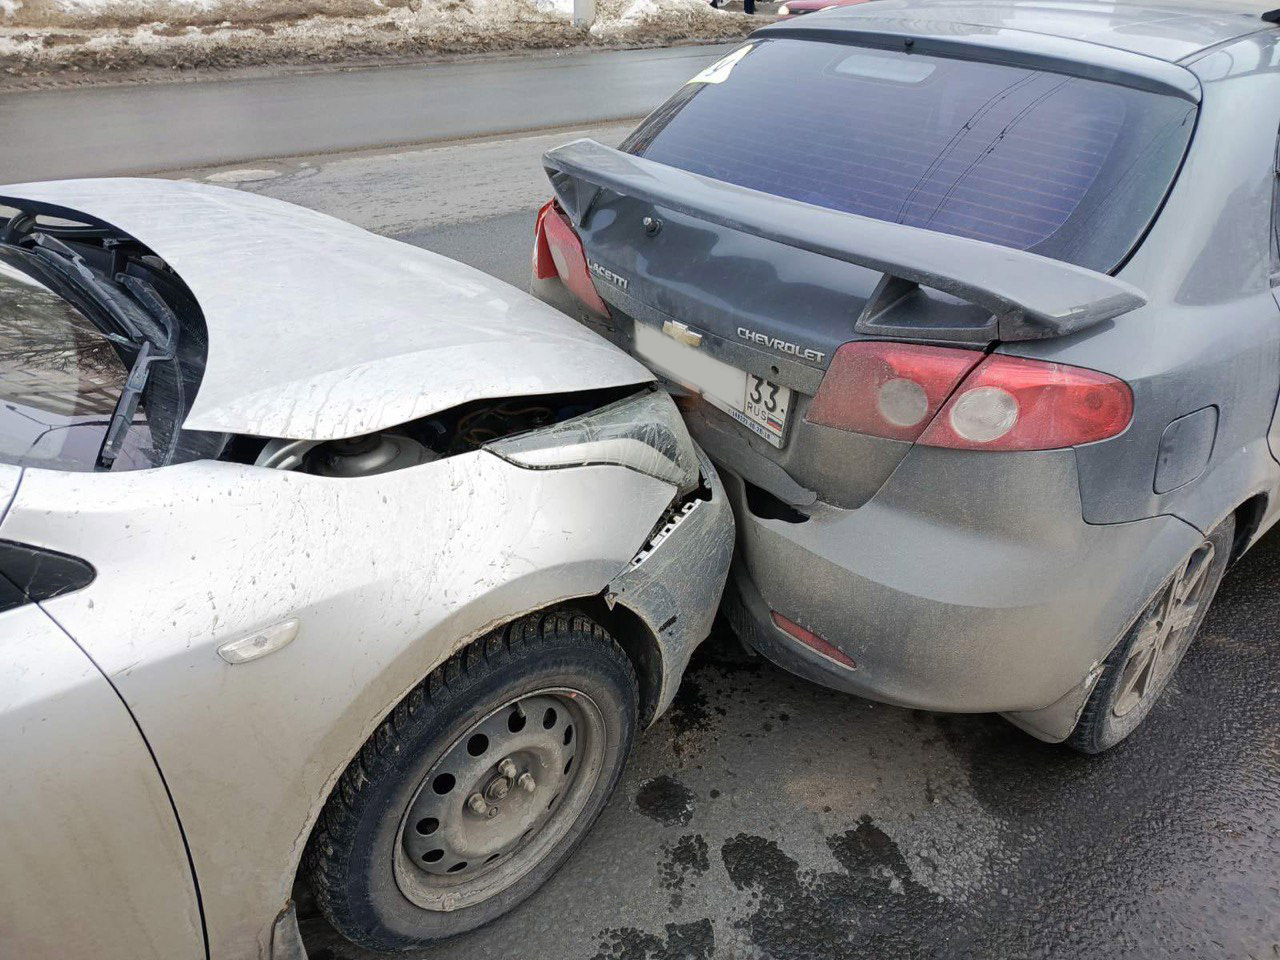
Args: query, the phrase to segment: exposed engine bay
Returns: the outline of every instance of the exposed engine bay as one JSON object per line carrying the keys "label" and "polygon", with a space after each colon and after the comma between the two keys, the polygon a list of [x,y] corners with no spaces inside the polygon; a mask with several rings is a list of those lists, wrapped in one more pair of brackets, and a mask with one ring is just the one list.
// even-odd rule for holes
{"label": "exposed engine bay", "polygon": [[488,443],[555,424],[589,412],[634,392],[634,388],[627,387],[540,397],[503,398],[477,401],[425,419],[373,434],[331,441],[267,439],[251,456],[256,438],[240,437],[229,444],[225,458],[278,469],[293,470],[325,477],[350,478],[380,474],[419,465],[477,449]]}

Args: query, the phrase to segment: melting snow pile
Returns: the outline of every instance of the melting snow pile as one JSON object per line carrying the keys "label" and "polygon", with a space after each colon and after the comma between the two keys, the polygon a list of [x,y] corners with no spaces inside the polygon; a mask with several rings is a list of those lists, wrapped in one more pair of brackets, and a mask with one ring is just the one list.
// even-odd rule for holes
{"label": "melting snow pile", "polygon": [[287,61],[329,61],[588,44],[633,45],[740,38],[752,28],[753,18],[712,9],[705,0],[597,0],[597,21],[589,31],[571,26],[573,0],[0,0],[0,69],[16,75],[63,69],[102,70],[144,67],[214,67]]}

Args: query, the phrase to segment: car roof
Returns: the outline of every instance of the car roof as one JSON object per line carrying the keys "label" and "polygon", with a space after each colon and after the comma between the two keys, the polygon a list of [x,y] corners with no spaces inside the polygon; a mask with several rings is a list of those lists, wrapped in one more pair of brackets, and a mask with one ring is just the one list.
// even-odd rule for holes
{"label": "car roof", "polygon": [[[805,26],[830,30],[875,28],[915,36],[948,36],[977,30],[1034,34],[1119,50],[1173,63],[1190,59],[1204,50],[1264,30],[1278,30],[1260,18],[1274,4],[1204,0],[1167,0],[1155,4],[1056,0],[877,0],[863,5],[828,9],[820,18],[806,19]],[[773,34],[777,28],[767,28],[765,34]]]}

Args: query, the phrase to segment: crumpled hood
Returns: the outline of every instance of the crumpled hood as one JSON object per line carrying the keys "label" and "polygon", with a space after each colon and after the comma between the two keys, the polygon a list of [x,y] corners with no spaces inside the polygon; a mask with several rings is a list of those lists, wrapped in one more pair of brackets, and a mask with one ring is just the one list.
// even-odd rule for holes
{"label": "crumpled hood", "polygon": [[653,377],[642,365],[575,321],[520,290],[465,265],[298,206],[259,195],[195,183],[126,178],[60,181],[0,187],[0,200],[22,198],[85,214],[134,237],[164,259],[185,280],[203,310],[210,340],[206,369],[185,428],[284,438],[324,440],[354,436],[397,425],[477,399],[604,388],[647,382]]}

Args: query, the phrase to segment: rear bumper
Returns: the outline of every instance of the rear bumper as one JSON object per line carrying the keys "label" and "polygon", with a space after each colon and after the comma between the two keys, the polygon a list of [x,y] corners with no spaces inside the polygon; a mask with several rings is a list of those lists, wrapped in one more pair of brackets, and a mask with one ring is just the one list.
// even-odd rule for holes
{"label": "rear bumper", "polygon": [[[738,522],[738,550],[728,598],[729,613],[746,642],[783,667],[824,685],[897,705],[953,712],[1002,712],[1044,740],[1067,736],[1096,676],[1095,669],[1175,565],[1200,540],[1200,533],[1179,519],[1164,516],[1126,524],[1088,525],[1081,518],[1073,452],[973,454],[916,447],[875,497],[859,509],[843,510],[819,504],[805,523],[756,517],[749,509],[742,480],[726,473],[725,480]],[[772,623],[771,609],[819,635],[857,662],[851,670],[808,648]]]}

